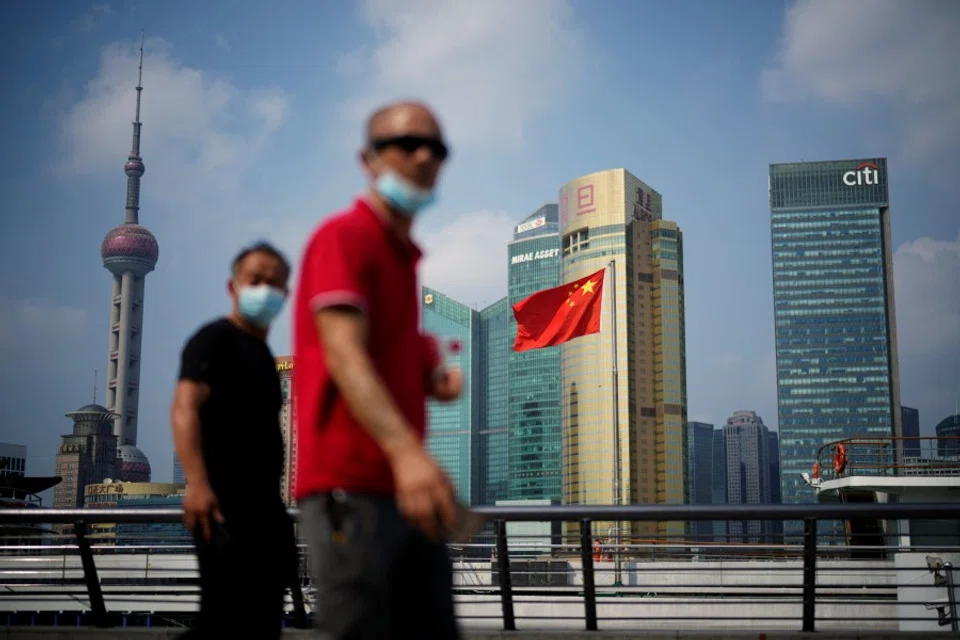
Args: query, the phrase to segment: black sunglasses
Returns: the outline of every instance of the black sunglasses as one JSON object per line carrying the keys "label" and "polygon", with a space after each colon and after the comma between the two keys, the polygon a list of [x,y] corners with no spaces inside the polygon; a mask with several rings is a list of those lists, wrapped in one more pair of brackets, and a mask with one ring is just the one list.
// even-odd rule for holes
{"label": "black sunglasses", "polygon": [[369,146],[374,150],[378,152],[388,147],[396,147],[409,154],[414,153],[422,147],[427,147],[434,157],[442,161],[446,159],[449,155],[449,150],[446,144],[438,138],[425,136],[411,135],[403,135],[401,136],[385,137],[370,139]]}

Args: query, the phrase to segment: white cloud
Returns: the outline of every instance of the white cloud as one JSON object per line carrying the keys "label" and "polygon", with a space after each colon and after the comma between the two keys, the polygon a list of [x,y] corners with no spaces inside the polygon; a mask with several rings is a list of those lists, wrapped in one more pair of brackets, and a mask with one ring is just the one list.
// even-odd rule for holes
{"label": "white cloud", "polygon": [[68,345],[86,330],[88,318],[85,310],[60,305],[52,301],[43,299],[18,299],[0,296],[0,351],[15,350],[21,353],[37,352],[41,350],[47,354],[50,346],[61,346]]}
{"label": "white cloud", "polygon": [[960,4],[949,0],[798,0],[786,13],[777,64],[763,73],[762,84],[765,95],[772,101],[820,100],[853,107],[879,100],[892,107],[899,116],[903,151],[910,161],[924,161],[955,150],[960,142],[960,85],[955,64],[960,57]]}
{"label": "white cloud", "polygon": [[922,238],[903,244],[897,249],[894,259],[895,294],[897,310],[898,340],[898,351],[904,355],[938,355],[946,351],[960,351],[960,232],[954,241],[944,241]]}
{"label": "white cloud", "polygon": [[507,243],[512,239],[513,219],[504,213],[479,212],[460,215],[447,224],[417,233],[417,240],[423,249],[425,256],[420,273],[420,280],[422,284],[438,290],[461,302],[472,305],[488,305],[507,295]]}
{"label": "white cloud", "polygon": [[[522,144],[525,126],[557,100],[560,90],[575,91],[579,65],[583,59],[583,45],[580,32],[572,27],[572,10],[567,0],[486,0],[479,2],[468,0],[364,0],[363,15],[379,39],[375,48],[346,52],[337,69],[357,80],[357,92],[344,106],[346,118],[359,124],[374,106],[396,99],[411,97],[424,100],[436,108],[455,146],[482,144]],[[357,133],[351,129],[352,141]]]}
{"label": "white cloud", "polygon": [[[278,90],[259,87],[246,90],[176,60],[163,40],[151,39],[146,42],[143,67],[142,134],[141,147],[149,181],[160,186],[150,191],[169,203],[190,203],[196,207],[203,206],[202,197],[236,188],[274,131],[281,126],[286,116],[288,98]],[[134,43],[110,45],[103,50],[97,75],[86,85],[82,100],[71,107],[62,119],[62,136],[66,151],[63,161],[67,170],[79,175],[95,175],[105,171],[119,172],[123,158],[117,156],[130,146],[131,128],[117,125],[132,120],[135,111],[138,52]]]}

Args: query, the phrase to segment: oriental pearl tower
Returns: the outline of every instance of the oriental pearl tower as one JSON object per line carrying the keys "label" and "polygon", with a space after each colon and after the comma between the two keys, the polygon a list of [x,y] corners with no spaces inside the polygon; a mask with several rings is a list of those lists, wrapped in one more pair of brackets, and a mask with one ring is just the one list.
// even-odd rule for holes
{"label": "oriental pearl tower", "polygon": [[112,274],[112,284],[106,398],[106,407],[115,414],[114,429],[118,444],[117,464],[120,480],[128,482],[150,482],[151,471],[148,459],[136,446],[138,421],[139,382],[141,367],[141,347],[145,278],[154,269],[159,257],[159,247],[154,235],[139,223],[140,180],[146,170],[140,155],[140,110],[142,85],[143,37],[141,33],[135,120],[133,124],[132,148],[123,169],[127,177],[127,190],[124,222],[107,233],[101,245],[101,254],[104,267]]}

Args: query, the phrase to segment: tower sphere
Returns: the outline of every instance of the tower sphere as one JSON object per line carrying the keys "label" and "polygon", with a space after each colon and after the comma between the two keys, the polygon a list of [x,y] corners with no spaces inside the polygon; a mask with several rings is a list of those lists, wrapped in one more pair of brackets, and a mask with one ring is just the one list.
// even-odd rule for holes
{"label": "tower sphere", "polygon": [[130,270],[138,272],[147,273],[153,270],[158,260],[159,254],[159,248],[156,238],[149,230],[138,224],[122,224],[107,233],[101,245],[101,256],[105,267],[113,272],[121,273]]}
{"label": "tower sphere", "polygon": [[139,178],[143,176],[145,172],[145,164],[138,158],[129,158],[124,167],[124,171],[127,176]]}

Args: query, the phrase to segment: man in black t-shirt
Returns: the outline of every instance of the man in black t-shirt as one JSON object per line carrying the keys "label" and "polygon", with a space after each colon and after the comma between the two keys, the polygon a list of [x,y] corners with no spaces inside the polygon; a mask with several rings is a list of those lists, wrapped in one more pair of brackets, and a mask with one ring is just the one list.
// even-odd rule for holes
{"label": "man in black t-shirt", "polygon": [[229,315],[203,326],[188,340],[182,352],[180,373],[171,411],[174,444],[186,477],[184,512],[186,526],[194,535],[200,573],[201,601],[197,624],[187,637],[211,637],[236,633],[258,638],[280,638],[284,589],[294,581],[297,560],[293,524],[279,495],[284,453],[279,418],[282,403],[281,386],[273,355],[265,341],[270,324],[283,307],[291,268],[282,254],[264,242],[241,252],[234,260],[228,290],[234,305]]}

